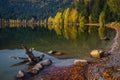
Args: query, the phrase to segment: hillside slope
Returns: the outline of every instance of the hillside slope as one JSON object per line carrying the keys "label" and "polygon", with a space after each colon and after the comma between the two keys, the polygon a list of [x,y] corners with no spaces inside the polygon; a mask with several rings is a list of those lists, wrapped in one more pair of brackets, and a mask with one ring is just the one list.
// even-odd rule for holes
{"label": "hillside slope", "polygon": [[2,0],[0,3],[0,18],[4,18],[19,19],[30,19],[32,18],[39,19],[43,18],[42,19],[47,17],[51,15],[54,16],[55,14],[58,10],[62,10],[62,9],[66,8],[66,7],[71,5],[72,0]]}

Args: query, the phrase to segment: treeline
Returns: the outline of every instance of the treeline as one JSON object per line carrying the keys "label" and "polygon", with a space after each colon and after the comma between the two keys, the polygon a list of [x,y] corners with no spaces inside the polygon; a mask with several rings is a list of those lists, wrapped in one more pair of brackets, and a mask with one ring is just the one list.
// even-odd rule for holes
{"label": "treeline", "polygon": [[33,27],[38,26],[44,25],[45,27],[47,23],[45,22],[47,22],[46,19],[42,20],[36,20],[33,18],[28,20],[24,19],[23,20],[21,19],[22,20],[18,19],[0,19],[0,28],[11,27],[27,27],[27,26],[35,28]]}
{"label": "treeline", "polygon": [[28,20],[33,18],[36,19],[43,19],[47,18],[51,15],[54,16],[58,10],[61,10],[69,6],[70,5],[71,5],[72,0],[4,0],[0,1],[0,18],[9,19],[24,19]]}
{"label": "treeline", "polygon": [[[120,0],[75,0],[71,1],[67,0],[42,0],[40,1],[42,5],[39,6],[39,8],[44,9],[42,10],[47,12],[43,12],[40,10],[41,12],[32,11],[34,12],[34,13],[41,14],[38,16],[35,14],[35,16],[29,16],[27,15],[33,14],[31,10],[31,13],[28,8],[25,7],[28,6],[24,4],[28,4],[28,0],[22,1],[24,0],[18,1],[10,0],[9,4],[13,5],[17,4],[16,5],[14,10],[15,12],[19,3],[19,7],[23,7],[23,8],[27,9],[23,11],[29,11],[29,14],[26,13],[24,17],[23,15],[24,14],[21,14],[17,16],[15,16],[16,14],[17,13],[12,12],[13,15],[15,13],[14,17],[10,17],[11,15],[11,14],[8,9],[8,12],[9,14],[6,15],[10,18],[7,18],[4,20],[2,20],[5,15],[1,15],[4,13],[7,13],[1,11],[0,15],[1,21],[1,23],[8,23],[12,26],[22,24],[28,25],[29,24],[52,24],[50,25],[54,24],[75,25],[73,24],[77,25],[76,24],[84,27],[84,24],[87,23],[100,23],[100,26],[102,26],[106,23],[116,21],[120,21]],[[33,8],[30,8],[34,10],[37,8],[34,8],[36,3],[37,5],[39,2],[39,0],[32,0],[34,1],[30,0],[29,3],[30,3],[29,6],[33,6]],[[1,10],[6,7],[5,6],[1,6],[3,7],[0,7],[0,11]],[[8,0],[2,0],[4,1],[0,3],[2,3],[8,2]],[[67,7],[67,6],[71,4],[71,6]],[[48,11],[51,10],[52,7],[52,12]],[[23,17],[19,18],[21,17],[19,16],[22,15]],[[21,8],[19,9],[23,10]],[[19,13],[19,12],[20,11],[16,12]],[[59,9],[54,9],[57,8]],[[2,5],[4,4],[0,4]],[[38,9],[37,11],[39,11]],[[11,2],[12,1],[14,2]],[[53,4],[55,5],[52,5]],[[63,9],[64,8],[66,9]],[[50,15],[52,16],[49,16]],[[24,19],[21,19],[22,18]]]}
{"label": "treeline", "polygon": [[107,22],[116,21],[120,21],[120,7],[119,3],[120,5],[120,0],[75,0],[77,1],[77,5],[76,5],[78,12],[85,16],[86,20],[90,21],[89,20],[89,18],[90,16],[93,22],[98,22],[99,18],[99,16],[103,14],[103,12],[105,16],[104,17],[106,21]]}
{"label": "treeline", "polygon": [[64,10],[58,11],[56,15],[54,17],[50,16],[48,19],[48,23],[61,24],[61,23],[68,24],[72,24],[76,23],[82,26],[86,23],[97,23],[99,22],[101,27],[102,26],[103,26],[104,23],[116,21],[120,21],[120,0],[74,0],[73,3],[73,5],[72,6],[67,8]]}
{"label": "treeline", "polygon": [[81,26],[84,26],[84,24],[86,21],[85,20],[85,16],[82,16],[82,15],[78,13],[77,9],[73,8],[72,9],[68,8],[67,8],[63,11],[56,12],[58,13],[54,16],[56,17],[51,17],[51,15],[48,19],[48,23],[51,24],[59,24],[70,25],[74,25],[75,24],[76,25],[77,24]]}

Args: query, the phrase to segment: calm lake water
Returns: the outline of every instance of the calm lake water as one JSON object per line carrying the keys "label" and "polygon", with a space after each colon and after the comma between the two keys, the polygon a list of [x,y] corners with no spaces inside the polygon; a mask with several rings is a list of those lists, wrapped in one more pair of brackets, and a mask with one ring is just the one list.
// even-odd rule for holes
{"label": "calm lake water", "polygon": [[[97,28],[99,27],[85,27],[85,29],[77,26],[61,26],[47,27],[42,26],[42,27],[22,27],[16,28],[18,27],[8,28],[10,27],[0,29],[0,64],[0,78],[3,78],[0,80],[13,80],[15,75],[18,71],[19,70],[23,70],[25,69],[27,65],[26,64],[14,67],[10,67],[13,65],[21,61],[19,60],[13,60],[9,57],[12,56],[21,56],[25,57],[24,51],[25,50],[21,49],[21,44],[25,44],[29,47],[34,47],[36,51],[39,51],[47,54],[48,51],[53,50],[63,52],[66,54],[59,56],[55,56],[53,57],[65,59],[77,58],[81,58],[81,59],[85,58],[89,59],[89,54],[91,50],[96,49],[103,49],[107,50],[111,47],[110,46],[112,43],[115,33],[116,32],[112,29],[108,28],[100,29]],[[106,36],[111,40],[101,40],[100,38],[104,36]],[[40,52],[36,52],[34,53],[38,53]]]}

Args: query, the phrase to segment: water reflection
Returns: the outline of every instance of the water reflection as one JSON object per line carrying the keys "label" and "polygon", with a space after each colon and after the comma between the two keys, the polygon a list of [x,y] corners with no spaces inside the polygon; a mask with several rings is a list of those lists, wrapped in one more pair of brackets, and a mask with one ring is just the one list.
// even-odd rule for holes
{"label": "water reflection", "polygon": [[[63,25],[58,24],[60,25],[56,24],[53,24],[55,25],[50,24],[48,27],[49,30],[53,30],[52,29],[57,33],[55,34],[63,36],[67,39],[76,39],[78,35],[79,35],[84,32],[91,34],[93,29],[93,26],[81,26],[76,24],[70,25],[65,24]],[[98,27],[98,31],[97,29],[99,36],[100,39],[104,39],[106,37],[105,28],[106,27]]]}
{"label": "water reflection", "polygon": [[100,39],[104,39],[105,37],[105,27],[99,27],[98,30],[99,35]]}
{"label": "water reflection", "polygon": [[[58,24],[54,25],[50,24],[52,25],[46,26],[48,25],[44,26],[45,25],[39,26],[27,27],[11,27],[13,28],[8,27],[4,28],[0,28],[0,49],[6,49],[22,48],[19,46],[23,43],[27,45],[29,47],[34,47],[36,50],[47,53],[48,51],[53,50],[63,52],[66,54],[61,56],[57,56],[55,57],[64,58],[68,58],[75,57],[82,58],[87,57],[89,56],[89,52],[93,49],[103,49],[107,47],[111,42],[114,36],[115,33],[114,30],[110,29],[111,28],[106,28],[102,29],[97,27],[91,27],[85,26],[85,27],[77,25],[56,25]],[[110,38],[111,40],[109,41],[104,41],[99,38],[103,37],[106,36]]]}
{"label": "water reflection", "polygon": [[[42,21],[38,21],[33,19],[29,20],[7,20],[1,19],[0,29],[1,28],[12,27],[10,28],[15,27],[19,27],[17,28],[22,27],[27,27],[28,26],[32,28],[33,29],[37,26],[41,26],[46,28],[46,27],[50,30],[54,30],[55,31],[57,35],[61,35],[65,37],[67,39],[76,39],[78,35],[82,33],[83,32],[88,32],[90,35],[92,31],[91,32],[93,25],[92,27],[90,26],[88,27],[87,25],[87,27],[83,25],[76,23],[71,23],[63,24],[57,23],[59,24],[48,23],[48,25],[46,20]],[[102,39],[106,38],[105,29],[105,27],[99,27],[98,29],[98,33],[101,40]]]}
{"label": "water reflection", "polygon": [[[88,59],[90,57],[89,54],[91,50],[96,49],[109,49],[109,45],[111,44],[115,34],[115,31],[109,28],[102,28],[90,26],[82,26],[82,27],[78,25],[54,25],[50,24],[49,26],[45,25],[39,26],[25,27],[16,27],[12,25],[12,26],[13,27],[9,26],[5,28],[0,28],[0,49],[9,49],[22,48],[19,46],[23,43],[27,45],[29,47],[33,47],[37,50],[37,51],[35,51],[36,55],[39,53],[38,51],[42,52],[46,53],[46,55],[48,51],[53,50],[62,52],[66,53],[64,55],[56,56],[53,57],[62,58],[79,58],[83,59],[87,58]],[[18,70],[24,70],[24,69],[28,70],[33,66],[26,65],[22,65],[25,64],[26,64],[26,62],[22,62],[19,60],[12,60],[8,58],[11,56],[19,56],[24,57],[26,56],[24,52],[24,50],[20,50],[19,49],[15,50],[0,50],[0,72],[1,80],[13,80],[13,79],[17,73]],[[49,58],[57,62],[55,63],[59,66],[64,65],[71,63],[70,64],[73,62],[68,60],[67,62],[62,60],[62,61],[47,55],[47,60]],[[110,38],[110,40],[108,41],[101,40],[101,38],[107,37],[106,36]],[[17,65],[17,69],[16,67]],[[12,71],[12,75],[11,73]],[[7,74],[7,78],[6,76]]]}

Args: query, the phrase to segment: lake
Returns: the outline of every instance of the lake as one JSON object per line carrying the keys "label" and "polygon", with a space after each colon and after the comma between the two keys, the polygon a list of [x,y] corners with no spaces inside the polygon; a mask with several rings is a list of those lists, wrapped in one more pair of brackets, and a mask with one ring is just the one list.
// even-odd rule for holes
{"label": "lake", "polygon": [[[34,47],[35,49],[34,53],[37,55],[43,53],[47,54],[48,51],[53,50],[62,52],[65,54],[58,56],[50,56],[50,58],[57,60],[57,58],[62,59],[74,59],[78,58],[83,59],[89,59],[90,57],[89,53],[90,53],[91,50],[96,49],[100,49],[109,50],[110,46],[112,43],[115,33],[114,29],[108,28],[101,29],[97,27],[89,27],[87,26],[83,28],[78,26],[59,26],[55,25],[53,26],[44,26],[26,27],[11,27],[13,28],[8,27],[4,28],[0,28],[0,68],[0,76],[1,80],[13,80],[15,75],[16,73],[17,75],[18,70],[23,70],[26,68],[27,64],[22,65],[12,66],[13,65],[20,62],[20,60],[13,60],[9,57],[13,56],[17,56],[26,57],[25,52],[22,48],[21,50],[21,44],[24,44],[28,46],[29,47]],[[101,37],[107,37],[111,40],[102,40]],[[61,63],[64,64],[66,63]],[[69,60],[68,62],[70,62]]]}

